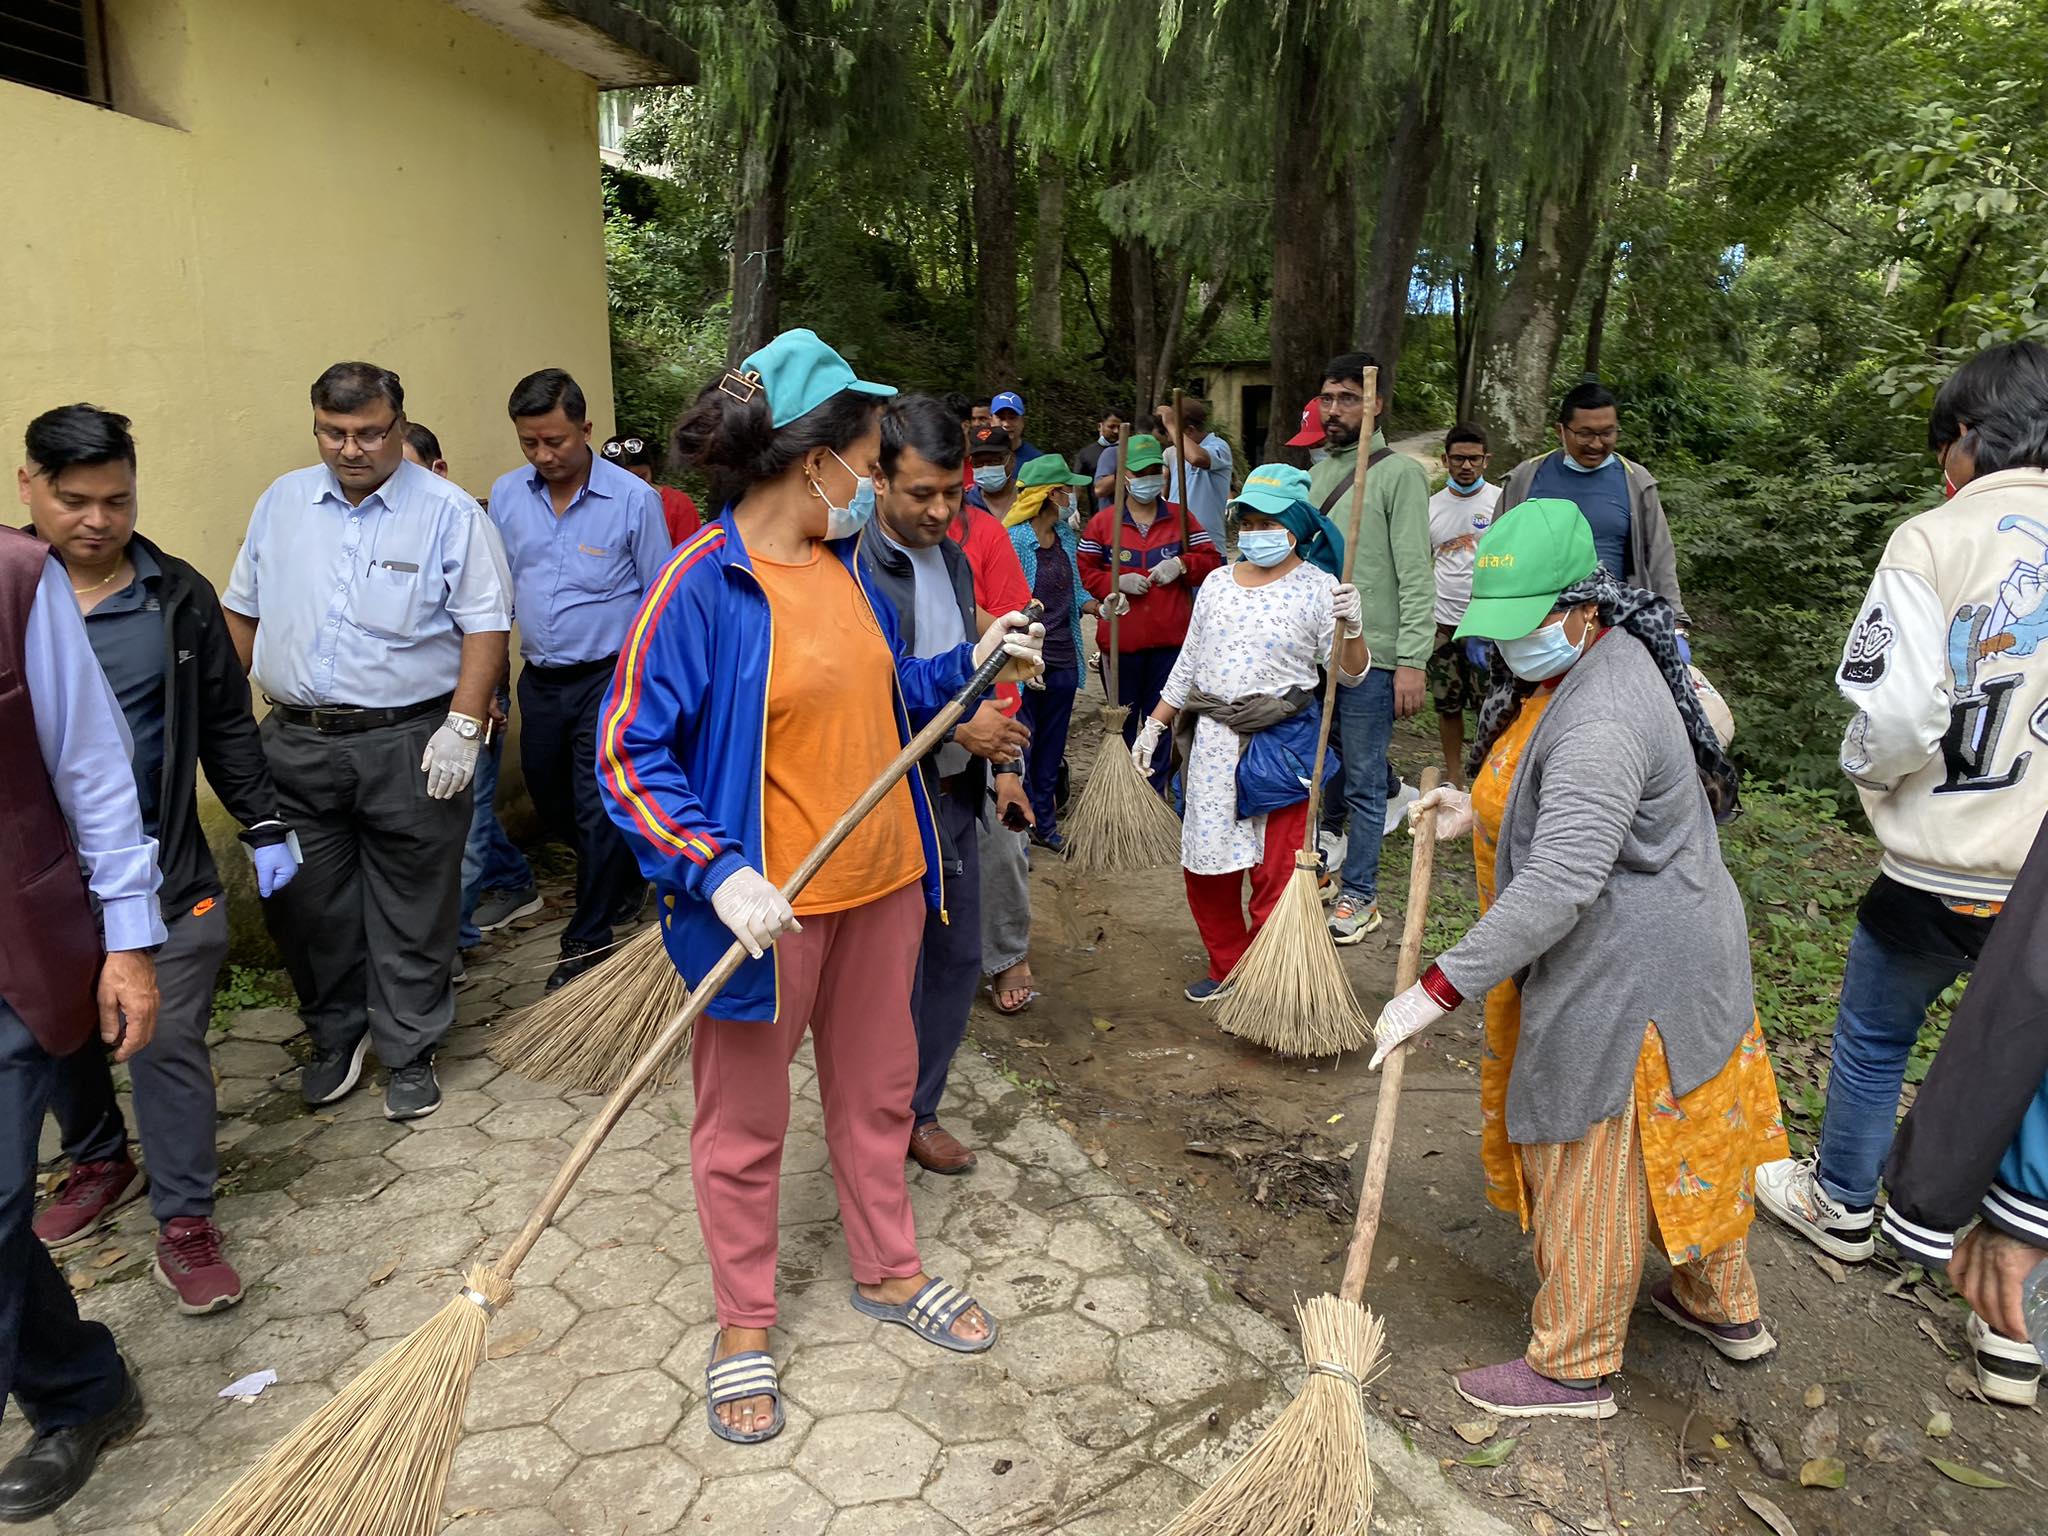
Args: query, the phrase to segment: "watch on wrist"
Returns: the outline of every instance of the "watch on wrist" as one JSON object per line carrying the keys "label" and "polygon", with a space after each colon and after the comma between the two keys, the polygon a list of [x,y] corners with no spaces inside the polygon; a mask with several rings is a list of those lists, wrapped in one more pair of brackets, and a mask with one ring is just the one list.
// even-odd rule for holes
{"label": "watch on wrist", "polygon": [[484,724],[476,718],[455,712],[449,712],[444,723],[464,740],[473,741],[481,739]]}

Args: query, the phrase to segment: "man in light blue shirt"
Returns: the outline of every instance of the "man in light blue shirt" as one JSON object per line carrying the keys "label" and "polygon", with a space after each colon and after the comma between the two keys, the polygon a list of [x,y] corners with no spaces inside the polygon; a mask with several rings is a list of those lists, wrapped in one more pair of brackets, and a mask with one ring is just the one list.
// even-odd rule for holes
{"label": "man in light blue shirt", "polygon": [[238,650],[273,707],[261,729],[284,818],[298,831],[304,863],[293,883],[265,902],[266,917],[292,976],[316,1055],[302,1072],[302,1094],[311,1106],[334,1102],[356,1086],[371,1042],[387,1068],[386,1115],[403,1121],[430,1114],[441,1102],[431,1056],[452,1023],[462,852],[472,813],[470,786],[493,691],[504,671],[511,584],[496,531],[475,502],[455,484],[404,458],[404,391],[396,374],[372,364],[348,361],[329,368],[312,386],[313,426],[322,464],[282,475],[259,499],[222,602]]}
{"label": "man in light blue shirt", "polygon": [[659,498],[652,485],[592,452],[586,397],[570,374],[550,367],[518,381],[507,406],[527,467],[500,476],[489,495],[489,514],[502,537],[513,580],[524,666],[519,681],[522,766],[529,794],[551,835],[577,851],[576,908],[561,938],[560,958],[546,985],[551,992],[604,958],[612,947],[613,925],[635,915],[646,890],[636,859],[602,802],[595,766],[597,728],[607,688],[646,589],[655,581],[672,550]]}
{"label": "man in light blue shirt", "polygon": [[1219,435],[1207,430],[1208,403],[1193,396],[1182,396],[1182,419],[1177,419],[1171,401],[1158,406],[1157,415],[1170,444],[1164,455],[1169,498],[1179,498],[1181,465],[1185,464],[1186,510],[1214,540],[1219,550],[1225,547],[1225,518],[1232,491],[1233,454],[1227,442]]}

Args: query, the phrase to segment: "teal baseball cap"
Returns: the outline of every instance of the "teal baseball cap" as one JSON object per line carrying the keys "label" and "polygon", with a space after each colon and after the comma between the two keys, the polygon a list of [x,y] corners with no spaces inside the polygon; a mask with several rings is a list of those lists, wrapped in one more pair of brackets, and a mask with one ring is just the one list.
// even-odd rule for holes
{"label": "teal baseball cap", "polygon": [[1231,503],[1276,518],[1297,502],[1311,502],[1309,491],[1310,477],[1308,470],[1282,463],[1258,465],[1249,475],[1242,489]]}
{"label": "teal baseball cap", "polygon": [[783,332],[741,363],[741,373],[756,375],[768,396],[773,426],[780,430],[846,390],[884,398],[897,394],[896,388],[859,379],[844,358],[809,329],[799,328]]}

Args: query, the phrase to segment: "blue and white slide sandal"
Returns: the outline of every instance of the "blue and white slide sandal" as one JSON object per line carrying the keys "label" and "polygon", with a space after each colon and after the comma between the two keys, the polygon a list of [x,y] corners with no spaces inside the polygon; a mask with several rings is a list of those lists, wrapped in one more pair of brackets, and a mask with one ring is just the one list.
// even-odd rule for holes
{"label": "blue and white slide sandal", "polygon": [[953,1324],[967,1308],[980,1306],[972,1296],[940,1278],[933,1278],[906,1303],[892,1305],[864,1298],[856,1285],[851,1294],[852,1307],[866,1316],[907,1327],[935,1345],[954,1352],[973,1354],[985,1351],[995,1343],[998,1331],[995,1319],[980,1308],[988,1327],[988,1336],[980,1340],[961,1339],[951,1331]]}
{"label": "blue and white slide sandal", "polygon": [[[779,1389],[779,1380],[773,1358],[765,1351],[747,1351],[721,1360],[717,1358],[718,1337],[714,1335],[707,1371],[707,1415],[712,1434],[734,1444],[756,1444],[774,1438],[785,1427],[785,1415]],[[765,1428],[747,1432],[728,1425],[720,1418],[717,1409],[729,1403],[765,1395],[773,1400],[773,1416]]]}

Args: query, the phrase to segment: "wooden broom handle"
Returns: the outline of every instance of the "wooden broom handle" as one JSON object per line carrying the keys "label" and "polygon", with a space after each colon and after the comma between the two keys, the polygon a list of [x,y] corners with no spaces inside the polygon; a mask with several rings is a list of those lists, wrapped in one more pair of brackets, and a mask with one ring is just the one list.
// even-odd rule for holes
{"label": "wooden broom handle", "polygon": [[1177,536],[1181,546],[1181,554],[1184,564],[1187,556],[1187,518],[1185,429],[1183,423],[1183,392],[1177,388],[1173,394],[1174,428],[1174,447],[1176,454],[1177,493],[1175,498]]}
{"label": "wooden broom handle", "polygon": [[1116,490],[1111,509],[1113,518],[1110,557],[1111,590],[1106,601],[1109,617],[1109,645],[1106,674],[1107,708],[1113,710],[1120,707],[1118,697],[1119,667],[1118,653],[1119,611],[1117,601],[1120,597],[1122,529],[1128,506],[1128,445],[1131,434],[1129,422],[1119,423]]}
{"label": "wooden broom handle", "polygon": [[[507,1282],[553,1220],[563,1201],[618,1121],[750,953],[735,940],[707,975],[691,990],[684,1007],[643,1052],[585,1132],[496,1266],[496,1273]],[[784,898],[792,903],[854,829],[941,740],[965,712],[989,690],[1009,659],[1001,645],[978,667],[965,685],[900,751],[884,771],[861,794],[811,850],[780,890]],[[1043,605],[1034,599],[1022,612],[1034,622],[1043,615]]]}
{"label": "wooden broom handle", "polygon": [[[1341,1300],[1360,1301],[1368,1278],[1388,1172],[1407,1049],[1406,1043],[1394,1050],[1383,1065],[1355,1226],[1339,1294]],[[1414,842],[1407,907],[1397,965],[1396,994],[1413,986],[1418,978],[1434,862],[1436,810],[1432,808],[1413,817]],[[1420,785],[1425,794],[1439,786],[1441,774],[1433,766],[1424,772]]]}
{"label": "wooden broom handle", "polygon": [[[1336,634],[1327,671],[1322,712],[1309,788],[1307,816],[1302,853],[1304,861],[1312,861],[1315,850],[1322,797],[1323,771],[1335,713],[1338,689],[1337,652],[1342,643],[1342,634]],[[1351,495],[1351,527],[1344,558],[1343,584],[1351,584],[1361,536],[1369,436],[1361,432]],[[1364,367],[1362,383],[1369,413],[1376,396],[1377,367]]]}

